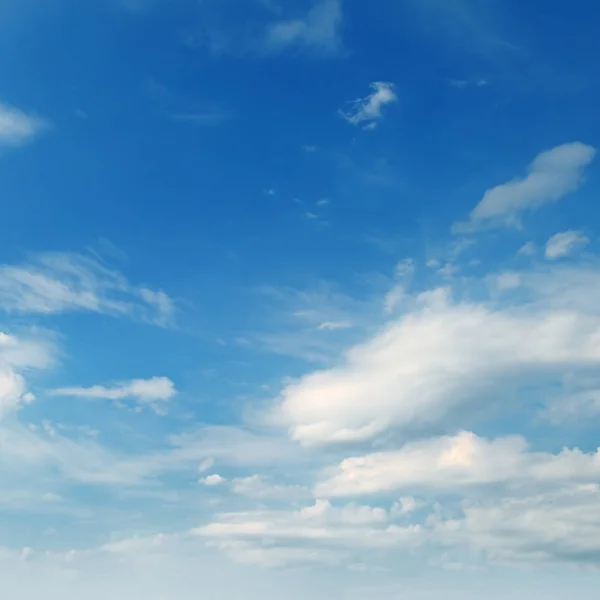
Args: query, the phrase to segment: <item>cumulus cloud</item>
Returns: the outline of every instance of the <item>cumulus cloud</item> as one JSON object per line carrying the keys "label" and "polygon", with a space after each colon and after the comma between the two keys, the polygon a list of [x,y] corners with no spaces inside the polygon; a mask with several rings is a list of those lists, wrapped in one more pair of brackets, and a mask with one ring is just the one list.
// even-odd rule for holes
{"label": "cumulus cloud", "polygon": [[173,302],[166,293],[131,284],[120,272],[110,269],[90,256],[71,253],[47,253],[36,256],[33,261],[19,265],[0,265],[0,308],[8,312],[47,314],[82,311],[135,317],[162,326],[172,323],[175,309]]}
{"label": "cumulus cloud", "polygon": [[577,450],[564,450],[558,454],[530,451],[524,438],[517,436],[487,440],[469,432],[463,432],[455,436],[448,436],[414,442],[397,451],[376,453],[365,456],[345,459],[336,469],[332,469],[328,477],[317,485],[315,493],[321,497],[372,494],[399,490],[436,491],[444,493],[463,491],[467,488],[502,484],[540,489],[545,483],[554,485],[575,482],[600,482],[600,452],[587,454]]}
{"label": "cumulus cloud", "polygon": [[212,474],[200,480],[200,483],[207,487],[216,487],[220,486],[226,482],[225,478],[218,474]]}
{"label": "cumulus cloud", "polygon": [[597,566],[600,560],[600,514],[598,507],[600,500],[600,487],[596,484],[582,484],[524,497],[505,497],[477,502],[466,502],[462,518],[441,521],[435,525],[434,536],[440,542],[457,547],[463,546],[485,554],[491,562],[523,564],[542,563],[573,563]]}
{"label": "cumulus cloud", "polygon": [[[211,540],[211,544],[228,554],[232,559],[245,562],[246,552],[256,553],[254,562],[267,566],[281,566],[285,564],[308,562],[322,563],[323,552],[334,562],[344,562],[349,556],[348,547],[387,547],[397,545],[418,545],[421,541],[421,530],[419,526],[399,526],[390,522],[390,514],[383,508],[351,503],[343,506],[333,506],[329,501],[317,499],[314,504],[295,510],[269,510],[222,514],[213,522],[192,530],[191,534]],[[286,559],[274,561],[274,557],[259,551],[266,548],[277,550],[276,554]],[[245,552],[241,555],[237,552],[241,547]]]}
{"label": "cumulus cloud", "polygon": [[370,85],[372,91],[368,96],[353,101],[347,109],[343,109],[339,111],[340,116],[353,125],[362,125],[367,129],[372,129],[376,127],[378,122],[383,116],[382,110],[384,106],[397,102],[397,97],[393,84],[389,82],[375,82]]}
{"label": "cumulus cloud", "polygon": [[35,398],[28,388],[24,373],[36,369],[45,369],[53,364],[53,350],[50,345],[40,340],[28,340],[0,332],[0,419],[17,408],[21,405],[33,402]]}
{"label": "cumulus cloud", "polygon": [[0,103],[0,146],[17,146],[22,145],[32,140],[47,127],[47,123],[43,119],[26,113],[19,109],[6,104]]}
{"label": "cumulus cloud", "polygon": [[545,257],[549,260],[555,260],[561,258],[567,257],[577,250],[585,246],[589,243],[589,239],[582,232],[573,230],[557,233],[551,237],[546,244],[545,251]]}
{"label": "cumulus cloud", "polygon": [[342,48],[341,30],[343,21],[342,4],[341,0],[319,0],[309,11],[306,15],[300,18],[276,21],[267,27],[265,45],[268,52],[277,52],[291,48],[298,48],[326,55],[336,55]]}
{"label": "cumulus cloud", "polygon": [[566,374],[600,364],[600,311],[590,300],[600,285],[600,276],[595,268],[584,269],[562,269],[528,273],[521,278],[521,294],[498,306],[493,297],[478,302],[454,298],[448,289],[434,289],[411,298],[403,314],[392,320],[370,339],[348,350],[337,367],[313,372],[288,384],[282,391],[273,413],[275,422],[289,427],[292,438],[307,444],[359,441],[375,437],[390,429],[402,429],[427,425],[432,426],[466,404],[485,397],[487,403],[499,389],[511,385],[512,394],[517,394],[520,383],[549,380],[557,382]]}
{"label": "cumulus cloud", "polygon": [[592,161],[596,152],[594,148],[580,142],[574,142],[561,145],[539,154],[529,166],[527,175],[497,186],[486,191],[481,201],[472,211],[468,223],[455,223],[454,231],[473,230],[502,226],[519,226],[522,213],[535,211],[546,204],[557,201],[579,189],[583,182],[585,169]]}

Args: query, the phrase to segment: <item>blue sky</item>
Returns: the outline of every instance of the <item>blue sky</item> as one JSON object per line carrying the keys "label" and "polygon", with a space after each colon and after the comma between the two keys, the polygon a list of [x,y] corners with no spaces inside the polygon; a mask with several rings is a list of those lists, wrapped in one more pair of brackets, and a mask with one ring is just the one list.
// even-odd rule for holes
{"label": "blue sky", "polygon": [[596,597],[600,559],[600,377],[600,277],[598,217],[599,84],[596,75],[600,7],[591,1],[435,0],[88,0],[8,0],[0,4],[0,170],[3,192],[0,250],[0,580],[11,599],[149,599],[314,597],[432,599]]}

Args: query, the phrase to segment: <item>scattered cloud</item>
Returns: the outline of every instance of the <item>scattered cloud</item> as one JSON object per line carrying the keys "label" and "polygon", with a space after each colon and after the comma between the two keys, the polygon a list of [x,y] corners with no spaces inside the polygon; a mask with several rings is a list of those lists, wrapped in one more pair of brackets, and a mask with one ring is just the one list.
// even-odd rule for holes
{"label": "scattered cloud", "polygon": [[557,233],[551,237],[546,244],[545,251],[545,257],[549,260],[554,260],[566,257],[589,243],[589,238],[585,236],[582,232],[573,230]]}
{"label": "scattered cloud", "polygon": [[29,404],[35,401],[35,397],[28,389],[24,373],[34,370],[46,369],[54,364],[54,351],[51,345],[41,340],[28,340],[0,332],[0,421],[9,413],[24,405]]}
{"label": "scattered cloud", "polygon": [[498,291],[505,291],[517,289],[521,286],[523,274],[507,271],[490,277],[490,280]]}
{"label": "scattered cloud", "polygon": [[161,326],[167,326],[173,323],[175,311],[174,303],[165,292],[152,290],[146,287],[133,285],[119,272],[111,269],[90,256],[71,253],[46,253],[35,256],[32,261],[19,265],[0,265],[0,308],[8,312],[48,314],[70,312],[90,312],[110,314],[116,316],[129,316]]}
{"label": "scattered cloud", "polygon": [[122,491],[130,489],[132,493],[150,489],[160,489],[160,477],[167,473],[188,473],[191,482],[197,475],[198,464],[210,458],[223,465],[244,468],[270,466],[278,464],[294,465],[302,463],[307,457],[297,452],[297,446],[285,439],[267,434],[260,435],[235,427],[201,426],[184,433],[157,440],[155,449],[151,451],[123,452],[112,446],[106,446],[93,436],[72,436],[52,426],[40,427],[28,427],[18,422],[12,421],[0,425],[0,474],[11,473],[16,469],[33,481],[40,473],[51,472],[56,486],[75,482],[82,485],[115,487]]}
{"label": "scattered cloud", "polygon": [[393,491],[409,491],[416,493],[433,490],[447,494],[479,486],[496,486],[493,493],[498,493],[500,484],[515,491],[516,486],[534,492],[541,490],[544,485],[561,486],[566,484],[600,482],[600,452],[586,454],[577,449],[571,450],[566,449],[556,455],[543,452],[531,452],[525,439],[517,436],[489,440],[481,438],[471,432],[462,432],[456,435],[423,440],[409,444],[397,451],[378,453],[344,460],[337,469],[332,469],[326,478],[317,485],[315,492],[318,497],[355,496]]}
{"label": "scattered cloud", "polygon": [[223,485],[227,480],[218,474],[212,474],[200,480],[200,483],[207,487],[217,487]]}
{"label": "scattered cloud", "polygon": [[342,4],[341,0],[318,0],[304,17],[277,21],[269,25],[266,31],[265,48],[267,52],[280,52],[284,50],[296,48],[327,56],[337,56],[343,48],[341,33],[343,21]]}
{"label": "scattered cloud", "polygon": [[205,472],[212,468],[215,462],[213,458],[207,458],[201,462],[197,470],[201,473]]}
{"label": "scattered cloud", "polygon": [[530,241],[522,246],[517,252],[517,256],[534,256],[537,252],[537,248],[534,242]]}
{"label": "scattered cloud", "polygon": [[353,125],[362,125],[367,129],[373,129],[377,126],[377,122],[383,117],[382,110],[384,106],[397,102],[397,96],[394,89],[394,85],[389,82],[375,82],[370,85],[372,92],[368,96],[353,101],[347,109],[339,111],[340,116]]}
{"label": "scattered cloud", "polygon": [[584,484],[574,486],[560,487],[550,492],[533,494],[526,497],[511,496],[464,503],[464,517],[457,519],[440,520],[435,524],[434,535],[443,544],[466,547],[477,552],[483,552],[491,562],[519,564],[572,563],[597,566],[600,553],[600,517],[597,507],[600,500],[600,487],[596,484]]}
{"label": "scattered cloud", "polygon": [[[315,503],[293,511],[262,511],[222,514],[216,521],[193,530],[191,534],[211,540],[212,544],[226,553],[234,560],[246,563],[250,557],[251,562],[268,567],[307,563],[322,563],[324,557],[328,557],[327,563],[341,563],[350,558],[349,548],[362,546],[375,548],[420,542],[420,530],[418,526],[405,526],[390,525],[388,512],[383,508],[352,504],[336,507],[326,500],[318,499]],[[273,554],[263,551],[268,548],[274,550]]]}
{"label": "scattered cloud", "polygon": [[595,424],[595,420],[600,414],[600,387],[593,387],[590,389],[584,389],[550,399],[547,403],[543,412],[545,417],[556,424],[568,422],[572,423]]}
{"label": "scattered cloud", "polygon": [[32,140],[48,127],[48,123],[44,120],[36,116],[30,115],[17,108],[13,107],[9,105],[0,103],[0,146],[20,146]]}
{"label": "scattered cloud", "polygon": [[357,441],[375,438],[389,430],[433,426],[466,404],[476,403],[485,396],[488,406],[500,381],[504,392],[510,378],[512,396],[516,397],[521,384],[550,376],[558,385],[562,377],[600,363],[600,352],[595,341],[600,329],[600,311],[586,299],[591,298],[598,286],[596,269],[545,270],[523,274],[522,292],[499,306],[493,294],[485,301],[454,300],[450,289],[440,288],[408,296],[404,313],[390,321],[370,339],[348,350],[336,367],[311,373],[292,382],[283,389],[274,409],[273,417],[277,423],[289,427],[292,438],[307,444]]}
{"label": "scattered cloud", "polygon": [[353,326],[350,321],[326,321],[318,325],[317,329],[323,331],[333,331],[341,329],[347,329]]}
{"label": "scattered cloud", "polygon": [[310,496],[310,489],[299,485],[292,485],[273,483],[263,476],[259,475],[252,475],[252,476],[237,478],[232,481],[232,491],[236,494],[250,498],[263,500],[272,499],[276,500],[281,499],[294,500],[306,496]]}
{"label": "scattered cloud", "polygon": [[[510,39],[514,34],[513,28],[502,31],[499,24],[506,19],[501,16],[504,5],[488,2],[480,2],[476,0],[408,0],[402,4],[411,9],[418,19],[416,25],[421,28],[426,35],[432,35],[437,43],[444,40],[454,48],[458,45],[493,63],[505,61],[507,57],[519,57],[519,49]],[[409,21],[411,28],[415,27],[414,19]]]}
{"label": "scattered cloud", "polygon": [[108,387],[97,385],[90,387],[69,387],[52,390],[48,393],[53,396],[61,396],[86,399],[103,399],[117,401],[133,399],[140,405],[149,405],[161,412],[165,410],[156,403],[164,403],[172,399],[176,393],[175,387],[172,381],[165,377],[154,377],[150,379],[135,379],[125,382],[121,382],[114,386]]}
{"label": "scattered cloud", "polygon": [[455,232],[468,231],[493,227],[520,226],[522,213],[534,211],[546,204],[557,201],[565,196],[578,190],[584,180],[584,170],[592,161],[596,152],[594,148],[579,141],[558,146],[538,155],[528,168],[528,173],[525,177],[516,179],[488,190],[481,201],[473,210],[467,223],[455,223],[454,228]]}
{"label": "scattered cloud", "polygon": [[482,78],[478,79],[451,79],[449,82],[451,86],[459,89],[463,89],[469,87],[475,87],[479,88],[486,87],[490,85],[487,79]]}

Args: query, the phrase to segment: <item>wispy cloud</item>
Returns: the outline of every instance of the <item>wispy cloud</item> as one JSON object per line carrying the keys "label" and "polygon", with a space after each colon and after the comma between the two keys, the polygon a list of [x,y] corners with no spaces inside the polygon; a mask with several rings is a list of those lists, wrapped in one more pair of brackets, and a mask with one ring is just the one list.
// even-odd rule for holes
{"label": "wispy cloud", "polygon": [[159,411],[164,410],[158,407],[157,403],[164,403],[172,399],[176,395],[176,390],[172,381],[165,377],[154,377],[149,379],[135,379],[109,387],[98,385],[87,387],[68,387],[51,390],[49,394],[53,396],[61,396],[86,399],[103,399],[115,401],[128,400],[132,399],[140,405],[151,405]]}
{"label": "wispy cloud", "polygon": [[545,249],[545,257],[549,260],[554,260],[566,257],[570,255],[578,249],[584,248],[591,240],[580,231],[570,230],[564,232],[558,233],[554,235],[547,241]]}
{"label": "wispy cloud", "polygon": [[344,443],[377,438],[392,430],[409,430],[426,424],[433,427],[464,407],[476,402],[509,374],[513,385],[518,388],[520,381],[532,381],[551,370],[553,381],[560,382],[569,374],[580,372],[600,363],[600,353],[594,341],[600,326],[600,312],[589,301],[597,288],[597,274],[594,268],[523,273],[519,281],[522,292],[501,306],[496,305],[494,293],[478,302],[454,298],[451,288],[437,288],[405,297],[403,314],[389,322],[374,336],[347,351],[338,366],[308,374],[284,388],[273,411],[275,421],[289,427],[293,438],[305,444]]}
{"label": "wispy cloud", "polygon": [[469,231],[491,227],[508,226],[520,226],[521,215],[526,212],[531,212],[549,203],[557,201],[569,194],[575,192],[583,184],[585,168],[592,162],[596,152],[594,148],[579,141],[558,146],[538,155],[529,167],[527,176],[510,181],[486,191],[482,200],[473,210],[467,223],[455,223],[454,231]]}
{"label": "wispy cloud", "polygon": [[326,321],[319,324],[317,328],[322,331],[333,331],[343,329],[347,329],[352,327],[352,323],[349,321]]}
{"label": "wispy cloud", "polygon": [[458,89],[463,89],[469,87],[475,87],[480,88],[489,86],[488,80],[483,78],[478,79],[451,79],[449,82],[450,85]]}
{"label": "wispy cloud", "polygon": [[36,256],[31,262],[18,265],[0,265],[0,309],[11,312],[48,314],[75,311],[82,311],[129,316],[164,326],[172,324],[175,311],[174,303],[165,292],[152,290],[144,286],[132,285],[120,272],[110,269],[92,257],[73,253],[47,253]]}
{"label": "wispy cloud", "polygon": [[268,26],[266,34],[265,47],[268,52],[278,52],[291,48],[297,48],[324,55],[334,56],[340,52],[343,47],[342,43],[341,30],[343,22],[342,4],[341,0],[319,0],[304,17],[278,21]]}
{"label": "wispy cloud", "polygon": [[[513,56],[519,50],[510,38],[514,32],[501,27],[508,19],[502,3],[490,2],[481,2],[477,0],[407,0],[404,4],[409,7],[417,18],[418,25],[426,34],[435,36],[436,42],[442,41],[453,47],[462,47],[492,62],[505,59],[506,55]],[[410,24],[414,27],[414,18]]]}
{"label": "wispy cloud", "polygon": [[25,144],[33,139],[48,127],[48,123],[39,117],[27,113],[15,107],[5,104],[0,103],[0,146],[17,146]]}
{"label": "wispy cloud", "polygon": [[203,23],[199,30],[188,38],[191,46],[205,45],[213,55],[248,55],[265,58],[293,52],[312,58],[336,58],[343,55],[344,48],[342,33],[344,20],[342,4],[342,0],[311,0],[301,3],[299,8],[295,3],[278,3],[260,1],[251,3],[245,19],[240,23],[238,10],[233,10],[226,2],[202,3]]}
{"label": "wispy cloud", "polygon": [[348,108],[339,110],[340,116],[353,125],[362,125],[366,129],[372,129],[376,127],[379,120],[383,117],[382,110],[384,106],[397,102],[397,97],[393,84],[389,82],[375,82],[370,85],[372,92],[367,96],[351,102]]}

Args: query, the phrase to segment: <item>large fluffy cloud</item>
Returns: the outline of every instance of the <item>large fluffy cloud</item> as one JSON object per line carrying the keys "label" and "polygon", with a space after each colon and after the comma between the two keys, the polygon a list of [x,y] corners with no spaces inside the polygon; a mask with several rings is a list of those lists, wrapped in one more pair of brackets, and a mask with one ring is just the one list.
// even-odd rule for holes
{"label": "large fluffy cloud", "polygon": [[565,449],[557,454],[530,451],[524,438],[517,436],[486,440],[468,431],[455,435],[414,442],[397,451],[374,453],[365,456],[345,459],[337,468],[331,470],[326,478],[317,485],[316,494],[320,496],[347,496],[395,491],[426,492],[431,490],[445,494],[458,492],[463,493],[478,486],[497,486],[541,489],[545,486],[576,482],[584,483],[600,482],[600,451],[587,454],[577,450]]}
{"label": "large fluffy cloud", "polygon": [[505,296],[499,299],[496,292],[479,295],[479,300],[457,297],[448,289],[438,289],[420,294],[400,317],[390,322],[369,340],[350,349],[338,367],[311,373],[285,386],[275,410],[276,421],[288,426],[293,438],[307,444],[356,441],[373,438],[391,428],[433,425],[460,406],[511,391],[516,394],[521,383],[557,383],[568,373],[597,367],[600,363],[600,311],[591,299],[600,286],[600,274],[595,268],[575,268],[528,272],[515,279],[516,289],[504,290]]}

